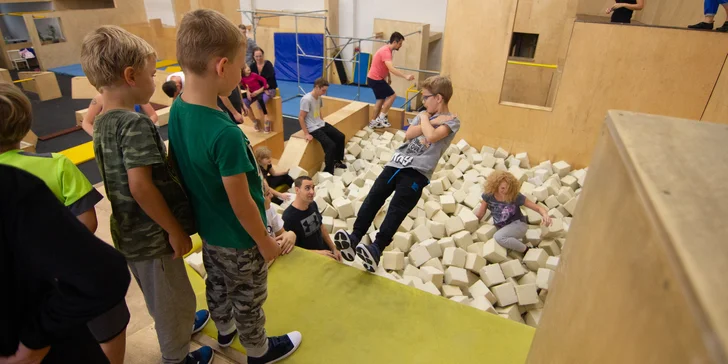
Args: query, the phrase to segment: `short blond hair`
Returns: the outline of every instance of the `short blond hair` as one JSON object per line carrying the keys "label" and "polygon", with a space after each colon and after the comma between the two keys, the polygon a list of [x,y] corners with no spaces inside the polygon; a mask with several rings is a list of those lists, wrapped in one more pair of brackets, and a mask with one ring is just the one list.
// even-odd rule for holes
{"label": "short blond hair", "polygon": [[18,144],[27,134],[30,131],[32,119],[32,106],[30,101],[23,91],[11,83],[2,82],[0,85],[0,147],[6,147]]}
{"label": "short blond hair", "polygon": [[269,148],[264,146],[261,146],[255,149],[255,157],[258,162],[262,161],[262,159],[269,158],[273,157],[272,156],[272,152]]}
{"label": "short blond hair", "polygon": [[437,76],[432,76],[426,79],[421,85],[422,89],[426,89],[434,95],[438,94],[442,96],[445,103],[447,104],[451,98],[453,94],[453,89],[451,81],[449,77],[440,75],[435,75]]}
{"label": "short blond hair", "polygon": [[233,61],[240,48],[246,48],[246,39],[234,24],[220,13],[209,9],[200,9],[186,14],[181,21],[177,35],[177,58],[180,65],[186,72],[201,75],[206,72],[209,61],[216,57],[225,57]]}
{"label": "short blond hair", "polygon": [[488,194],[494,195],[498,192],[498,188],[502,182],[506,182],[509,188],[505,196],[506,202],[513,202],[519,194],[521,185],[514,175],[507,171],[495,170],[487,177],[485,185],[485,193]]}
{"label": "short blond hair", "polygon": [[128,66],[138,70],[143,69],[151,57],[156,58],[156,53],[153,47],[143,39],[117,26],[101,26],[87,35],[84,39],[81,49],[81,65],[90,83],[98,90],[103,87],[115,85],[123,76],[124,71]]}

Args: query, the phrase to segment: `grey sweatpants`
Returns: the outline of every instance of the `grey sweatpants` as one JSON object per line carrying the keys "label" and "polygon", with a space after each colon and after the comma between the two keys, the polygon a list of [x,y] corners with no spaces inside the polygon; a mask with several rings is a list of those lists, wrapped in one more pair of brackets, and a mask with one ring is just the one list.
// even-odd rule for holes
{"label": "grey sweatpants", "polygon": [[526,249],[526,245],[521,241],[525,236],[528,229],[528,225],[522,221],[518,220],[511,223],[499,229],[494,235],[495,241],[500,245],[506,248],[520,252],[524,252]]}
{"label": "grey sweatpants", "polygon": [[195,296],[185,269],[183,259],[173,259],[171,255],[155,259],[141,261],[127,262],[144,296],[148,310],[155,322],[155,326],[164,364],[181,363],[187,357],[195,317],[196,301]]}
{"label": "grey sweatpants", "polygon": [[203,246],[203,262],[207,273],[206,286],[206,296],[212,319],[220,332],[224,335],[230,334],[237,329],[241,343],[248,353],[259,353],[263,355],[267,349],[267,336],[265,328],[265,315],[262,307],[267,297],[267,266],[263,257],[256,247],[245,250],[210,245],[205,242]]}

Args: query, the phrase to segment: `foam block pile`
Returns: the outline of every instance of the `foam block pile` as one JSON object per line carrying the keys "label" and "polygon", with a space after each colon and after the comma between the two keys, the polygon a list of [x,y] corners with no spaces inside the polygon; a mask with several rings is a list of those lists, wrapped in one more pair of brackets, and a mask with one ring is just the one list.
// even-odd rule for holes
{"label": "foam block pile", "polygon": [[[578,200],[588,170],[571,170],[569,163],[545,161],[532,167],[526,153],[511,155],[502,148],[495,149],[485,146],[478,149],[461,140],[448,148],[417,205],[402,223],[391,244],[383,254],[377,274],[404,284],[469,306],[536,327],[540,317]],[[313,178],[316,185],[316,202],[323,216],[323,223],[331,234],[340,229],[351,231],[358,211],[377,177],[405,138],[404,131],[378,133],[368,127],[360,131],[347,143],[345,159],[348,169],[337,169],[335,175],[319,171]],[[510,171],[521,183],[521,192],[528,199],[547,208],[552,219],[551,227],[541,227],[541,215],[523,207],[529,226],[524,242],[531,247],[525,255],[504,249],[492,238],[497,230],[488,211],[481,222],[474,213],[481,202],[486,177],[495,170]],[[369,244],[373,241],[384,219],[390,200],[386,201],[362,243]],[[351,265],[363,269],[358,257]]]}

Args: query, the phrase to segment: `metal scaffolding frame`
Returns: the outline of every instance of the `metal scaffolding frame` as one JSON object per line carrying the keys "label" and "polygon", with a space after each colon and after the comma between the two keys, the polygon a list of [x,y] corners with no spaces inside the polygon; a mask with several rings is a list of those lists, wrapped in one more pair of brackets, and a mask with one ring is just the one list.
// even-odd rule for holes
{"label": "metal scaffolding frame", "polygon": [[[268,18],[290,16],[294,17],[296,52],[297,82],[299,93],[282,101],[284,102],[298,97],[305,97],[305,90],[301,87],[300,72],[300,58],[320,59],[324,60],[323,77],[328,78],[328,70],[336,60],[353,64],[357,71],[361,74],[361,61],[356,59],[358,52],[354,52],[352,59],[347,60],[338,58],[343,51],[347,46],[357,44],[357,49],[361,50],[361,43],[366,41],[387,44],[388,41],[376,38],[376,36],[365,38],[350,37],[331,35],[328,29],[327,15],[312,15],[322,13],[327,14],[329,10],[318,10],[298,12],[274,12],[268,11],[246,10],[239,9],[252,24],[253,35],[256,40],[257,34],[257,20]],[[300,46],[298,38],[298,18],[306,18],[323,19],[324,23],[324,56],[307,55]],[[437,71],[414,69],[402,67],[395,67],[398,69],[407,70],[420,73],[435,74],[441,73]],[[413,97],[405,101],[401,107],[403,108],[421,93],[421,91],[416,93]],[[355,100],[359,102],[361,85],[357,81],[357,92]],[[333,57],[326,56],[327,52],[331,50],[337,50]],[[345,39],[346,42],[342,47],[334,40]],[[416,31],[404,35],[405,38],[414,34],[420,33],[422,31]],[[333,47],[326,46],[329,41],[332,43]]]}

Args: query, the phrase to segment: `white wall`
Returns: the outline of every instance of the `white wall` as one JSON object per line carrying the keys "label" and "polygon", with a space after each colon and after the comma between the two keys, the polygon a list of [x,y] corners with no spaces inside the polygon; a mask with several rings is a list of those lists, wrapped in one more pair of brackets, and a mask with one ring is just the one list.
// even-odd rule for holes
{"label": "white wall", "polygon": [[173,26],[175,26],[175,19],[173,7],[172,0],[144,0],[146,12],[149,19],[161,19],[163,24]]}

